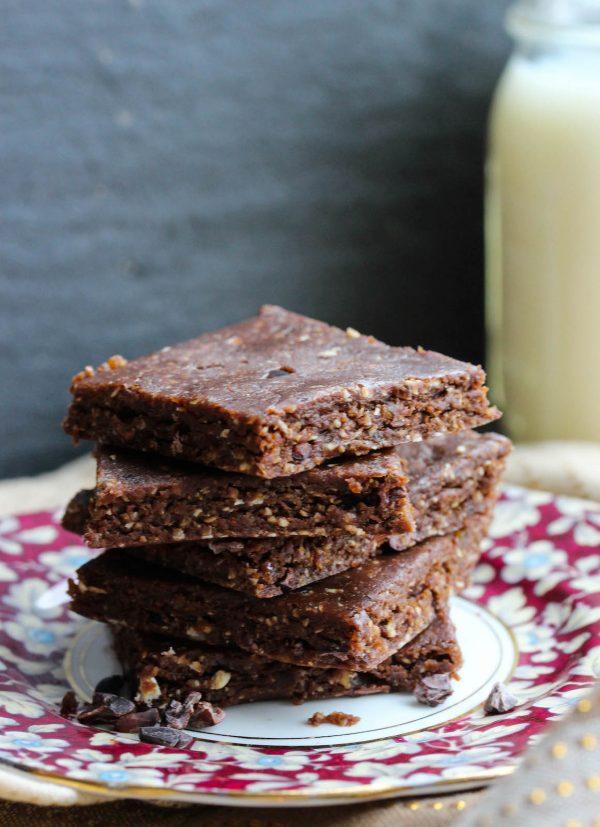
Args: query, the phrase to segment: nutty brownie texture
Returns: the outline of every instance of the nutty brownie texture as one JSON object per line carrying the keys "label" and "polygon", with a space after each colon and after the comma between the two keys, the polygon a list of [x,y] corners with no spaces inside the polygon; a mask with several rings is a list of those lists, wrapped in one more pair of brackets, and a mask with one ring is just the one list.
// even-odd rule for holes
{"label": "nutty brownie texture", "polygon": [[167,461],[141,454],[99,448],[97,454],[97,482],[94,491],[80,492],[67,508],[63,522],[65,528],[83,533],[90,547],[115,547],[179,542],[185,540],[240,537],[278,537],[296,534],[325,537],[338,532],[359,537],[379,537],[381,541],[392,533],[410,531],[415,527],[406,494],[407,475],[403,458],[391,450],[356,459],[344,460],[290,477],[267,480]]}
{"label": "nutty brownie texture", "polygon": [[245,702],[286,699],[299,703],[306,700],[329,697],[355,696],[413,689],[425,675],[448,674],[455,677],[463,661],[454,628],[445,606],[425,631],[373,670],[360,672],[337,668],[321,669],[301,667],[270,660],[256,654],[250,654],[234,647],[211,647],[162,636],[150,635],[122,626],[113,627],[116,650],[125,670],[131,673],[136,691],[142,695],[145,687],[151,687],[154,703],[162,704],[174,699],[183,699],[191,690],[200,692],[204,700],[225,707]]}
{"label": "nutty brownie texture", "polygon": [[344,453],[361,454],[392,445],[477,426],[498,418],[498,410],[489,406],[483,369],[433,352],[403,347],[391,347],[351,329],[344,331],[274,306],[265,306],[255,318],[130,361],[114,356],[96,370],[89,367],[73,378],[71,389],[73,399],[63,428],[77,440],[83,438],[148,451],[266,478],[295,474]]}
{"label": "nutty brownie texture", "polygon": [[280,597],[265,600],[196,580],[172,570],[155,567],[116,550],[109,550],[78,569],[78,580],[69,585],[73,611],[94,619],[125,624],[134,628],[202,641],[211,645],[234,645],[270,658],[303,666],[348,668],[367,672],[400,649],[430,624],[453,590],[461,590],[478,558],[480,542],[488,525],[490,514],[470,516],[462,529],[450,535],[426,540],[407,551],[382,555],[357,568],[345,571]]}
{"label": "nutty brownie texture", "polygon": [[[364,563],[386,549],[379,537],[332,532],[324,537],[295,536],[253,539],[225,539],[200,542],[165,543],[126,548],[124,552],[135,554],[149,562],[173,568],[204,580],[264,598],[273,597]],[[413,507],[415,530],[392,535],[390,543],[395,550],[401,550],[431,536],[449,533],[459,529],[469,515],[488,512],[496,499],[498,482],[510,444],[504,437],[468,431],[394,449],[405,463],[411,478],[408,485],[409,497]],[[158,505],[159,495],[152,497],[153,486],[141,497],[136,485],[124,483],[121,488],[112,485],[113,496],[96,508],[104,522],[114,521],[116,537],[120,527],[130,523],[134,511],[141,520],[146,502],[152,514],[172,513],[171,502],[177,502],[170,488],[169,506]],[[102,539],[108,540],[108,531],[92,532],[87,503],[81,506],[76,497],[67,511],[63,524],[82,533],[87,523],[94,544],[102,544]],[[142,522],[142,530],[152,533],[155,524],[160,532],[160,518],[156,515],[152,521]],[[323,470],[307,472],[298,476],[319,475]],[[139,541],[139,534],[132,526],[131,533]],[[172,527],[166,530],[167,537],[173,532]],[[275,482],[289,482],[290,477]]]}
{"label": "nutty brownie texture", "polygon": [[296,537],[241,540],[216,540],[209,543],[187,543],[138,547],[122,550],[147,562],[165,566],[221,586],[254,595],[260,598],[272,598],[362,564],[380,553],[381,543],[374,538],[339,535],[327,538],[294,536]]}
{"label": "nutty brownie texture", "polygon": [[406,465],[409,478],[407,489],[408,498],[412,508],[415,525],[415,531],[396,534],[390,538],[390,545],[396,550],[400,550],[431,536],[446,534],[459,528],[464,524],[466,518],[473,514],[488,513],[497,496],[499,482],[505,467],[505,463],[512,446],[510,440],[498,434],[466,431],[458,434],[431,439],[421,443],[404,445],[397,449]]}
{"label": "nutty brownie texture", "polygon": [[499,435],[466,431],[414,444],[407,444],[356,459],[339,461],[290,477],[267,480],[217,471],[119,450],[99,449],[97,453],[97,482],[95,490],[79,492],[69,505],[63,519],[64,528],[84,535],[90,547],[117,547],[224,538],[311,536],[331,537],[333,533],[383,539],[398,533],[395,544],[407,546],[431,534],[447,533],[461,524],[451,520],[467,500],[482,501],[502,470],[511,442]]}

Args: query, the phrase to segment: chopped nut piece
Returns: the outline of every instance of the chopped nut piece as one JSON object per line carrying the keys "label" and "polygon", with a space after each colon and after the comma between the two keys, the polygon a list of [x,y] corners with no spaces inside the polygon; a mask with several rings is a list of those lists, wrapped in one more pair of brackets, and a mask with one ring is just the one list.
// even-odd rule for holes
{"label": "chopped nut piece", "polygon": [[73,385],[74,385],[86,378],[94,377],[95,372],[92,366],[86,365],[83,370],[79,372],[73,377],[72,381]]}
{"label": "chopped nut piece", "polygon": [[123,367],[127,365],[127,360],[122,356],[117,354],[110,357],[102,364],[98,368],[99,372],[104,372],[116,370]]}
{"label": "chopped nut piece", "polygon": [[355,673],[345,670],[340,670],[338,679],[340,684],[346,689],[350,689],[352,685],[352,679]]}
{"label": "chopped nut piece", "polygon": [[218,670],[212,677],[210,685],[212,689],[218,690],[224,688],[229,682],[231,678],[231,673],[223,670]]}
{"label": "chopped nut piece", "polygon": [[390,639],[396,637],[397,631],[393,620],[389,620],[382,629],[386,637]]}
{"label": "chopped nut piece", "polygon": [[157,700],[161,695],[160,687],[156,679],[153,675],[146,674],[142,674],[139,681],[138,692],[135,698],[135,701],[147,703],[153,700]]}

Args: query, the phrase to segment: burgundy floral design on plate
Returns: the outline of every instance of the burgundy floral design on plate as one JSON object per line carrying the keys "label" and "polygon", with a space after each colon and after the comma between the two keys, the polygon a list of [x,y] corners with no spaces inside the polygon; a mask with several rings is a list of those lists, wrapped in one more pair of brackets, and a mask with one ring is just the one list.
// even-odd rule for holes
{"label": "burgundy floral design on plate", "polygon": [[[64,581],[91,553],[58,525],[58,514],[42,513],[0,518],[0,763],[50,776],[61,783],[77,782],[98,793],[172,797],[232,804],[317,804],[473,786],[512,769],[527,746],[541,736],[550,723],[573,708],[600,674],[600,509],[590,503],[509,486],[503,493],[474,583],[466,596],[496,617],[512,632],[520,655],[509,686],[519,699],[519,707],[506,714],[486,718],[480,707],[435,727],[368,742],[320,747],[276,747],[198,740],[186,750],[150,746],[129,736],[92,729],[58,716],[59,701],[67,687],[63,660],[83,622],[70,613],[61,602]],[[352,699],[343,700],[343,710],[353,713]]]}

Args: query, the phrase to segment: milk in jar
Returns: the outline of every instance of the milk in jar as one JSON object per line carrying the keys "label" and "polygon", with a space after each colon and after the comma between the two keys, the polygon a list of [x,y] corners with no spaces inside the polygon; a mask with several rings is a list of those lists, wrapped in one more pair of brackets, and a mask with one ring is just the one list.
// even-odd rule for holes
{"label": "milk in jar", "polygon": [[487,366],[494,398],[504,411],[507,430],[516,441],[571,439],[600,441],[600,2],[554,2],[520,3],[509,13],[508,26],[518,45],[499,82],[491,110],[486,181],[486,311],[488,346]]}

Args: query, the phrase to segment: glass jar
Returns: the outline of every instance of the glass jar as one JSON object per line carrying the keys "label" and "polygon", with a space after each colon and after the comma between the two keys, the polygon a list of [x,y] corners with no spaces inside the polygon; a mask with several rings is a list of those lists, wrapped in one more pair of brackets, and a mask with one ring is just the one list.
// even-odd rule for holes
{"label": "glass jar", "polygon": [[491,109],[486,177],[486,317],[488,344],[488,369],[493,397],[504,412],[507,432],[517,441],[564,439],[600,441],[600,1],[547,0],[540,2],[520,2],[509,10],[506,27],[515,40],[515,49],[498,84]]}

